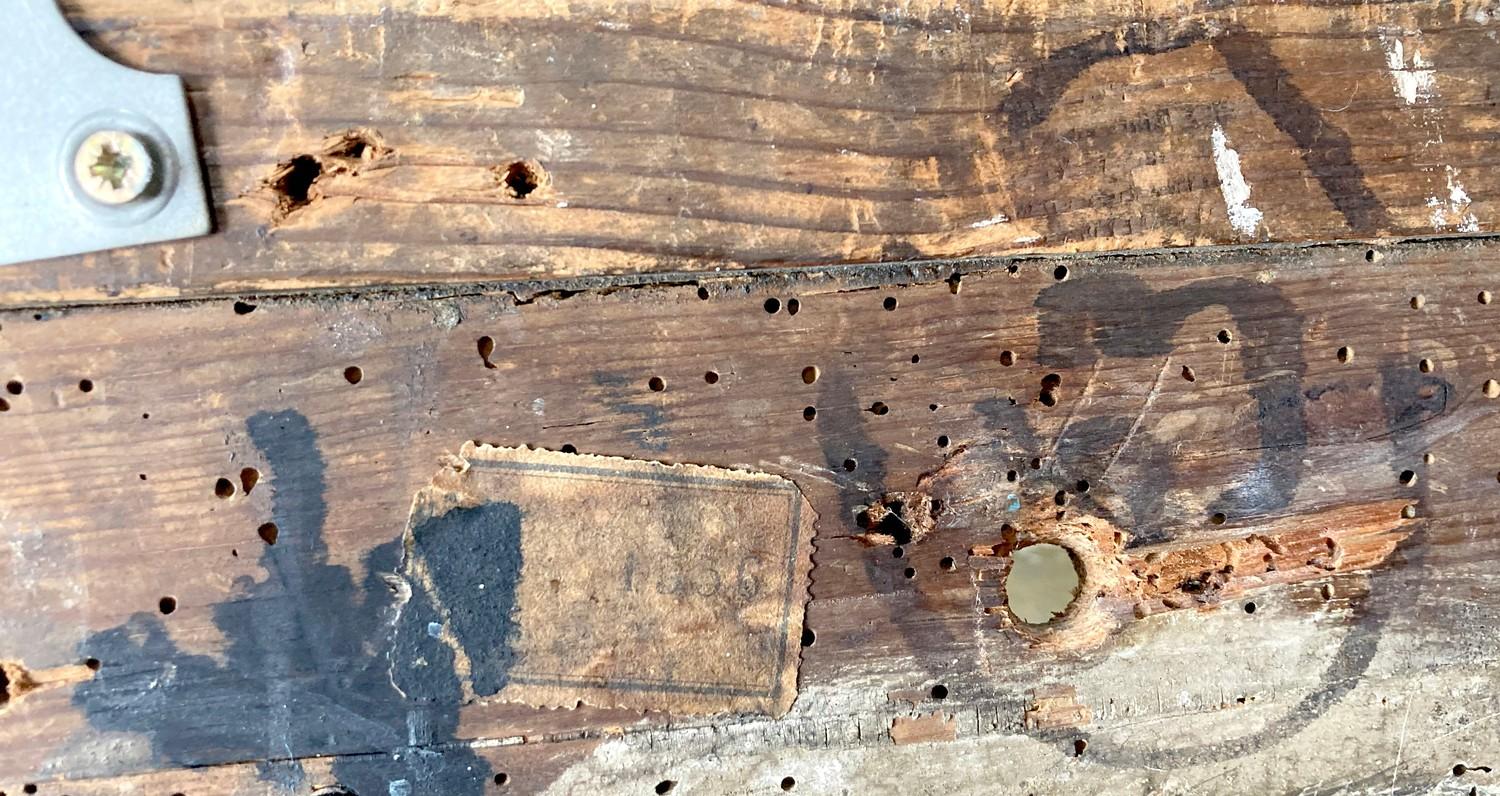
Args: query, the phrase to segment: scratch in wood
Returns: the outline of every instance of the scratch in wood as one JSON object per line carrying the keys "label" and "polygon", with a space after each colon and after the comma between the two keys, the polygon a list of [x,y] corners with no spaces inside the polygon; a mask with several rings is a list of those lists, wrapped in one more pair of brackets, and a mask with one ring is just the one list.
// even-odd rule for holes
{"label": "scratch in wood", "polygon": [[1100,476],[1101,482],[1120,457],[1137,432],[1159,393],[1164,378],[1171,365],[1171,357],[1167,356],[1164,360],[1136,418],[1102,471]]}

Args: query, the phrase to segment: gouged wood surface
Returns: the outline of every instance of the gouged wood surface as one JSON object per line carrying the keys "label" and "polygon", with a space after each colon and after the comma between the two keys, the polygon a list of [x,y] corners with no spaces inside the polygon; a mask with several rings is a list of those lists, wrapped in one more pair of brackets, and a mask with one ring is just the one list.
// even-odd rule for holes
{"label": "gouged wood surface", "polygon": [[[955,256],[1476,233],[1493,228],[1498,168],[1494,90],[1497,7],[1491,2],[1066,3],[830,2],[465,2],[438,0],[205,3],[65,0],[73,24],[101,51],[131,66],[184,75],[197,120],[219,231],[205,239],[0,269],[0,303],[11,305],[302,289],[310,287],[671,272]],[[305,171],[290,192],[268,186],[300,157],[322,157],[328,142],[352,129],[383,142],[382,158],[351,162],[325,158],[317,180]],[[536,165],[538,189],[518,199],[505,179],[516,162]]]}
{"label": "gouged wood surface", "polygon": [[[668,781],[687,792],[800,792],[866,792],[897,781],[913,792],[1461,792],[1494,786],[1500,702],[1495,686],[1497,411],[1494,331],[1496,248],[1447,244],[1178,257],[1103,258],[1067,273],[1047,264],[869,269],[828,277],[762,275],[565,297],[481,294],[219,301],[0,315],[2,380],[0,496],[0,654],[10,681],[62,681],[13,696],[0,710],[0,790],[39,782],[41,793],[302,793],[339,782],[359,793],[411,793],[647,792]],[[700,718],[389,697],[379,637],[383,560],[440,457],[469,440],[771,471],[796,481],[820,516],[798,702],[786,718]],[[1007,622],[1001,585],[976,561],[1048,538],[1076,545],[1094,591],[1051,633]],[[930,527],[898,551],[855,522],[885,495],[927,495]],[[892,731],[933,712],[953,716],[955,740],[892,745]],[[1118,595],[1156,595],[1175,582],[1175,594],[1136,613]],[[247,495],[244,467],[260,474]]]}

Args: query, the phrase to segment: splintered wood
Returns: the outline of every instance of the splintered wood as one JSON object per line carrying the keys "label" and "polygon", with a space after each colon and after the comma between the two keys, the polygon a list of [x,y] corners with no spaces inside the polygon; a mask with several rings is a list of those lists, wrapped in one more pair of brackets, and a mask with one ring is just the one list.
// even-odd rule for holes
{"label": "splintered wood", "polygon": [[[517,297],[508,291],[239,300],[1,313],[0,476],[0,673],[0,791],[51,793],[410,794],[726,791],[873,792],[922,770],[945,772],[917,790],[991,781],[1000,758],[1015,792],[1284,792],[1332,782],[1352,792],[1489,786],[1500,748],[1495,648],[1499,421],[1492,293],[1500,250],[1452,243],[1097,259],[713,278],[689,284]],[[1066,548],[1079,578],[1076,595],[1055,620],[1029,625],[1010,615],[1005,577],[1018,549],[1045,542]],[[799,492],[816,522],[811,568],[788,514]],[[328,144],[320,169],[370,163],[345,140]],[[774,486],[767,499],[718,492],[720,476]],[[539,485],[521,471],[533,466],[598,482]],[[648,486],[641,473],[698,474],[711,480]],[[517,472],[464,469],[483,458],[517,462]]]}

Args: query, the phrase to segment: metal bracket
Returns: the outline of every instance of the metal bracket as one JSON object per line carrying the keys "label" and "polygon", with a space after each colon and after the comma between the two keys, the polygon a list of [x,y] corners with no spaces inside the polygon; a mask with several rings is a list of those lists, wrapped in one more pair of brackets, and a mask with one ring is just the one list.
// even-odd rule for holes
{"label": "metal bracket", "polygon": [[9,13],[0,29],[0,139],[7,178],[0,182],[0,265],[202,235],[210,231],[211,221],[184,89],[178,76],[150,74],[120,66],[93,50],[75,34],[53,0],[9,0]]}

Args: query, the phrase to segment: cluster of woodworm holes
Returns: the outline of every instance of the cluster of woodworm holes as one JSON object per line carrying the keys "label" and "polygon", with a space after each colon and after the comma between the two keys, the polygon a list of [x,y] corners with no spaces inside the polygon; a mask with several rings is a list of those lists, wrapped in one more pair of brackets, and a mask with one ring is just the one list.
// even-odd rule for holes
{"label": "cluster of woodworm holes", "polygon": [[[8,412],[12,407],[11,401],[23,395],[25,391],[25,386],[23,382],[17,379],[12,379],[5,384],[4,391],[9,397],[0,396],[0,412]],[[83,378],[78,381],[76,387],[81,393],[90,393],[94,391],[95,385],[91,379]]]}

